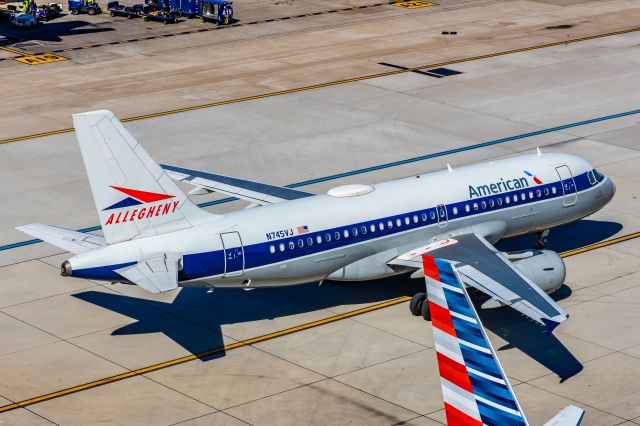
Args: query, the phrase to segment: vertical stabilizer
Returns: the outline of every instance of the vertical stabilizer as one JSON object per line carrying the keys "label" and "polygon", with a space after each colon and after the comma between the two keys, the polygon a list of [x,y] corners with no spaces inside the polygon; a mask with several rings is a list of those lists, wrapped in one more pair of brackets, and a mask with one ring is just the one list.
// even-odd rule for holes
{"label": "vertical stabilizer", "polygon": [[112,112],[104,110],[72,115],[74,125],[105,238],[108,244],[171,232],[187,228],[214,217],[195,206],[124,127]]}

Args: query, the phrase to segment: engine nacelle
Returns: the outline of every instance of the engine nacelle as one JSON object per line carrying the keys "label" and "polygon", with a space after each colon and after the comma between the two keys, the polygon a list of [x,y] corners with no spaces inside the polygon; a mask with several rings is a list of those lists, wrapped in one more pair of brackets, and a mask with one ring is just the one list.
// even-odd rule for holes
{"label": "engine nacelle", "polygon": [[508,259],[512,261],[515,267],[534,283],[547,293],[553,292],[560,288],[563,284],[566,276],[566,269],[563,260],[556,252],[549,250],[530,250],[532,251],[504,253]]}

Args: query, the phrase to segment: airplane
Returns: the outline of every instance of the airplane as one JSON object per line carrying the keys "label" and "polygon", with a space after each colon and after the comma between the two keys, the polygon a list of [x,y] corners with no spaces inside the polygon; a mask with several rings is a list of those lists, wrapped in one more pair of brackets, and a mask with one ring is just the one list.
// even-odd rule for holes
{"label": "airplane", "polygon": [[[436,354],[447,422],[449,426],[459,425],[524,426],[529,424],[504,371],[490,342],[464,284],[464,275],[459,268],[465,268],[464,264],[432,256],[433,252],[426,251],[421,256],[431,314]],[[584,410],[569,404],[543,426],[579,426],[584,418]]]}
{"label": "airplane", "polygon": [[[562,259],[554,251],[534,249],[508,253],[499,252],[492,244],[507,236],[536,232],[541,244],[550,228],[585,217],[604,207],[614,196],[616,185],[582,158],[567,154],[537,153],[418,175],[373,185],[351,184],[333,188],[323,195],[155,162],[112,112],[103,110],[72,115],[74,126],[104,235],[99,236],[41,224],[26,225],[15,228],[75,254],[61,265],[62,276],[135,284],[154,294],[182,287],[234,287],[247,288],[290,285],[328,280],[360,282],[410,272],[412,278],[422,277],[420,254],[437,248],[439,256],[466,264],[460,271],[466,284],[490,296],[483,308],[510,306],[551,331],[569,316],[547,295],[562,286],[566,273]],[[176,182],[191,184],[190,195],[218,192],[251,202],[247,208],[225,214],[212,214],[197,207],[179,187]],[[429,304],[424,293],[417,293],[409,304],[412,313],[429,319]]]}

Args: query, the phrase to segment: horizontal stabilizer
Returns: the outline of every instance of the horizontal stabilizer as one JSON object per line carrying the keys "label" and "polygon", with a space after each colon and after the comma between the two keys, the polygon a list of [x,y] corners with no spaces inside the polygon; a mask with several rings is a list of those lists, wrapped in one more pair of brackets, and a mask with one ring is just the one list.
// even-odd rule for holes
{"label": "horizontal stabilizer", "polygon": [[154,294],[171,290],[177,288],[178,284],[178,272],[181,256],[177,254],[163,254],[163,255],[149,259],[143,262],[138,262],[137,264],[116,270],[116,272],[128,280],[149,292]]}
{"label": "horizontal stabilizer", "polygon": [[582,422],[585,413],[584,410],[572,405],[566,407],[550,420],[543,426],[579,426]]}
{"label": "horizontal stabilizer", "polygon": [[191,184],[195,186],[194,190],[188,194],[192,195],[201,194],[208,192],[218,192],[235,197],[261,205],[272,204],[285,201],[312,196],[313,194],[289,188],[222,175],[165,164],[159,165],[175,180]]}
{"label": "horizontal stabilizer", "polygon": [[75,254],[81,253],[106,245],[105,237],[80,232],[57,227],[43,224],[30,224],[17,227],[15,229],[53,245]]}

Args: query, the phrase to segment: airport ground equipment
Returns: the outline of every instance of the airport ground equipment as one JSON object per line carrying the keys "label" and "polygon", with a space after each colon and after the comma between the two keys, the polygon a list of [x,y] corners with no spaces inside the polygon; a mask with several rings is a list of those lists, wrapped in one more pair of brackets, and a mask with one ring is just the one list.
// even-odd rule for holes
{"label": "airport ground equipment", "polygon": [[145,5],[143,11],[143,21],[154,21],[161,22],[164,24],[176,23],[180,12],[176,9],[170,6],[168,1],[161,0],[157,1],[153,0],[145,0]]}
{"label": "airport ground equipment", "polygon": [[39,19],[43,21],[48,21],[60,17],[62,13],[62,4],[58,3],[49,3],[37,8],[37,12]]}
{"label": "airport ground equipment", "polygon": [[95,1],[90,3],[89,1],[85,0],[68,0],[68,8],[72,15],[76,15],[86,13],[90,15],[102,14],[102,9]]}
{"label": "airport ground equipment", "polygon": [[218,25],[227,25],[233,21],[233,11],[232,2],[221,0],[201,0],[201,4],[200,19],[204,22],[214,22]]}
{"label": "airport ground equipment", "polygon": [[120,1],[112,1],[107,4],[107,9],[112,17],[119,16],[128,17],[126,18],[131,19],[135,17],[139,17],[144,15],[144,4],[135,4],[132,6],[127,6],[118,2]]}
{"label": "airport ground equipment", "polygon": [[33,13],[21,13],[17,14],[13,20],[13,24],[16,28],[21,29],[30,29],[34,28],[39,24],[39,20],[37,14]]}

